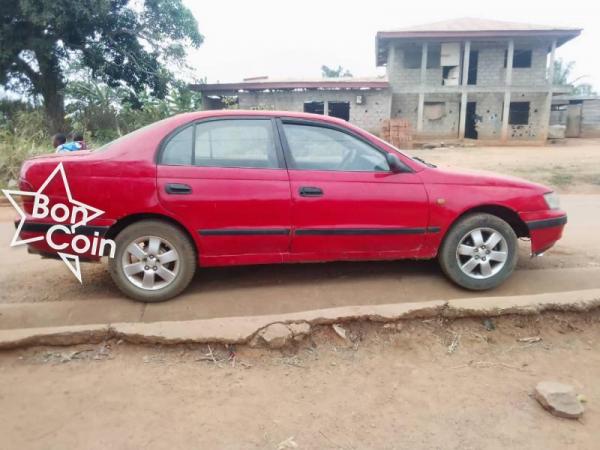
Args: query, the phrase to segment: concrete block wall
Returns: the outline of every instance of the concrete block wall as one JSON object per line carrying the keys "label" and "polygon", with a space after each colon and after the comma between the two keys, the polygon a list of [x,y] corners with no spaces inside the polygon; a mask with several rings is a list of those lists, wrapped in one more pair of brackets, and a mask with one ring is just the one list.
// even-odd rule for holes
{"label": "concrete block wall", "polygon": [[511,97],[511,102],[530,101],[529,125],[509,125],[509,131],[508,135],[510,140],[538,140],[544,138],[548,123],[544,124],[543,120],[549,120],[549,116],[544,111],[546,104],[547,94],[523,94],[513,93]]}
{"label": "concrete block wall", "polygon": [[425,94],[425,103],[430,102],[445,102],[445,113],[443,117],[435,120],[430,120],[424,113],[423,122],[423,130],[420,137],[457,138],[459,129],[460,101],[460,94]]}
{"label": "concrete block wall", "polygon": [[[472,50],[478,50],[477,85],[486,86],[500,86],[505,84],[506,71],[504,64],[505,53],[508,45],[506,42],[485,44],[481,44],[476,42],[472,43]],[[515,45],[515,50],[532,50],[532,59],[530,68],[513,68],[512,77],[512,85],[517,86],[542,86],[546,84],[547,58],[547,46],[537,43],[517,42]]]}
{"label": "concrete block wall", "polygon": [[504,94],[492,94],[468,94],[468,102],[476,102],[476,114],[479,119],[476,126],[479,139],[499,140],[501,138],[502,118]]}
{"label": "concrete block wall", "polygon": [[[486,86],[503,86],[505,82],[506,72],[504,65],[505,52],[508,45],[507,41],[492,43],[485,43],[471,42],[471,50],[478,50],[477,85]],[[548,45],[534,41],[530,42],[515,42],[515,50],[532,50],[532,60],[530,68],[513,68],[512,84],[516,86],[541,86],[546,84],[547,58]],[[404,47],[390,45],[390,47],[386,69],[392,92],[400,93],[408,88],[417,88],[420,83],[420,68],[404,68]],[[433,87],[442,86],[442,67],[426,69],[426,85]]]}
{"label": "concrete block wall", "polygon": [[398,94],[394,93],[392,96],[392,111],[391,118],[402,118],[407,120],[410,122],[412,130],[416,130],[417,122],[418,94]]}
{"label": "concrete block wall", "polygon": [[[420,84],[420,80],[421,68],[404,68],[404,49],[401,47],[390,46],[388,58],[388,62],[386,69],[388,79],[392,92],[400,93],[408,88],[417,88]],[[426,84],[433,86],[442,86],[442,70],[439,66],[438,68],[430,68],[426,69]]]}
{"label": "concrete block wall", "polygon": [[[350,123],[379,136],[384,119],[390,118],[391,102],[390,91],[386,89],[376,90],[363,90],[353,89],[351,90],[317,90],[295,91],[276,91],[266,92],[260,91],[242,92],[238,94],[239,104],[240,109],[261,109],[303,112],[304,108],[304,103],[314,101],[346,101],[350,103]],[[356,104],[357,95],[363,96],[363,104]]]}
{"label": "concrete block wall", "polygon": [[[479,119],[477,123],[478,139],[500,140],[501,136],[502,116],[503,110],[504,94],[492,93],[494,94],[469,94],[468,99],[469,102],[476,102],[476,113]],[[543,123],[545,115],[543,110],[546,106],[546,94],[525,94],[513,93],[511,97],[511,102],[517,102],[526,101],[530,102],[529,124],[525,125],[509,125],[508,136],[509,140],[538,140],[542,138],[548,125]]]}
{"label": "concrete block wall", "polygon": [[[481,119],[478,125],[478,134],[480,139],[496,140],[501,139],[502,119],[506,70],[504,66],[505,53],[508,47],[508,41],[486,42],[473,41],[470,49],[478,51],[477,84],[469,87],[468,101],[477,101],[476,113]],[[404,68],[404,55],[406,46],[390,45],[386,70],[392,93],[392,117],[400,117],[408,119],[416,130],[417,120],[418,96],[417,92],[420,88],[420,68]],[[425,101],[442,101],[446,103],[446,114],[442,119],[434,120],[423,119],[423,131],[419,137],[457,137],[458,133],[460,108],[460,94],[433,93],[441,88],[442,68],[428,68],[426,72]],[[532,50],[531,68],[513,68],[511,86],[516,87],[546,87],[548,43],[533,40],[515,41],[515,50]],[[509,139],[535,140],[543,137],[547,127],[543,122],[547,116],[545,93],[524,95],[517,93],[512,93],[512,101],[530,101],[530,112],[529,125],[509,126]],[[497,92],[491,93],[477,92],[477,86],[488,89],[492,86]]]}
{"label": "concrete block wall", "polygon": [[600,99],[596,100],[587,100],[583,101],[581,127],[581,137],[590,138],[595,138],[600,137]]}

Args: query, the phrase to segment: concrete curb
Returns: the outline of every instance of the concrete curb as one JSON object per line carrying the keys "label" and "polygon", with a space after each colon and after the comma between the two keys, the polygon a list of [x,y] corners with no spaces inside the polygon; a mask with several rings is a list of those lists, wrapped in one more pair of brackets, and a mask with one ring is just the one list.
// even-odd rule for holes
{"label": "concrete curb", "polygon": [[360,320],[381,322],[438,317],[454,318],[499,316],[511,314],[532,315],[547,311],[560,311],[584,312],[600,307],[600,289],[556,293],[505,297],[486,297],[445,301],[343,307],[275,315],[205,319],[199,320],[144,323],[136,322],[0,330],[0,349],[11,349],[39,345],[52,345],[61,346],[88,343],[97,343],[110,338],[118,338],[131,343],[162,344],[203,343],[242,344],[249,343],[255,334],[271,324],[278,323],[288,324],[305,322],[311,325],[319,325]]}

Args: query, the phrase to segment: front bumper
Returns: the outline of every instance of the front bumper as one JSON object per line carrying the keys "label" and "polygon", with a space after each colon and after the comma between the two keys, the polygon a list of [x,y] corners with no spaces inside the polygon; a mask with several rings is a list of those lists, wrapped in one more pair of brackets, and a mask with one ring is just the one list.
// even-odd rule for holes
{"label": "front bumper", "polygon": [[531,241],[531,254],[536,255],[541,254],[553,246],[562,236],[563,230],[567,222],[567,216],[565,212],[560,210],[546,210],[534,212],[521,213],[521,217],[525,222],[528,228]]}

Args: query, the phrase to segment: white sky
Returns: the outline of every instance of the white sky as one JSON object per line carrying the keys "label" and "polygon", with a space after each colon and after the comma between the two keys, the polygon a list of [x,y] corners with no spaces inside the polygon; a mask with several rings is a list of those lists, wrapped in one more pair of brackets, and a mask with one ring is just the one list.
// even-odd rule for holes
{"label": "white sky", "polygon": [[576,61],[575,76],[587,76],[580,81],[591,82],[598,91],[600,87],[600,2],[578,0],[558,1],[504,0],[500,1],[470,0],[441,1],[423,0],[403,1],[365,0],[361,1],[319,0],[288,1],[284,0],[229,0],[213,1],[183,0],[195,16],[205,40],[201,48],[190,53],[189,60],[196,78],[208,77],[208,82],[232,82],[247,77],[267,75],[273,78],[293,78],[320,77],[320,66],[325,64],[331,67],[344,66],[356,76],[374,76],[383,72],[375,66],[375,35],[377,31],[397,28],[462,17],[471,17],[549,25],[567,26],[585,28],[581,35],[558,49],[556,56]]}

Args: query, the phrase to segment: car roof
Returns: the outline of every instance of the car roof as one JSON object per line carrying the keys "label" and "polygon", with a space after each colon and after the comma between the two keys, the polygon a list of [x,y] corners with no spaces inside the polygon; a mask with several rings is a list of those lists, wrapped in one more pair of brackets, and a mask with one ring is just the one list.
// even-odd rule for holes
{"label": "car roof", "polygon": [[214,117],[254,117],[281,117],[311,120],[316,120],[346,126],[350,125],[347,121],[334,117],[324,115],[307,113],[302,112],[288,111],[258,110],[228,109],[230,110],[207,110],[180,114],[173,117],[179,117],[191,120]]}

